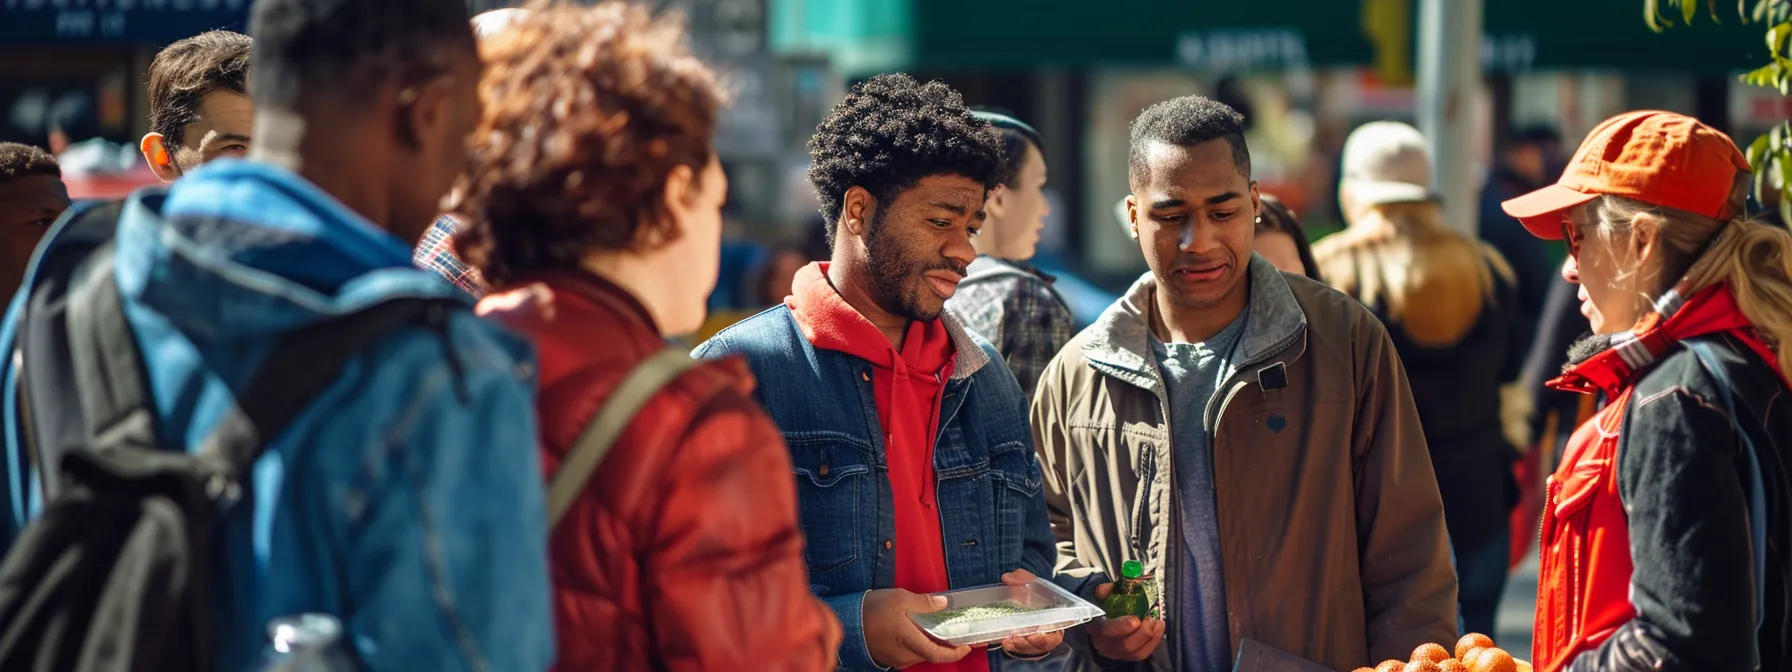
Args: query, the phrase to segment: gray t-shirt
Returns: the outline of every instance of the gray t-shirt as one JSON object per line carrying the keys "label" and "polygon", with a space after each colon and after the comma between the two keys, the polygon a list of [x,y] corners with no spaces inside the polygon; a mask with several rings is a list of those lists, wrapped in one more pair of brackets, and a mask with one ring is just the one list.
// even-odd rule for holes
{"label": "gray t-shirt", "polygon": [[1166,386],[1182,532],[1186,552],[1176,586],[1174,636],[1178,637],[1184,672],[1224,672],[1233,668],[1220,556],[1221,552],[1213,481],[1211,447],[1212,428],[1205,426],[1205,410],[1220,384],[1233,372],[1237,347],[1243,333],[1249,311],[1244,311],[1229,325],[1202,344],[1166,344],[1153,337],[1152,344]]}

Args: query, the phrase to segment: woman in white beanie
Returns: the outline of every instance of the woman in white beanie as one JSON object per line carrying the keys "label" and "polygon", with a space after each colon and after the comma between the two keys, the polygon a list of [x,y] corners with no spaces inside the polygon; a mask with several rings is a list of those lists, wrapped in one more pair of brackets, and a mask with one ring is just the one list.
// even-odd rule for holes
{"label": "woman in white beanie", "polygon": [[1368,306],[1387,326],[1410,380],[1441,493],[1458,572],[1463,628],[1471,632],[1491,632],[1507,574],[1510,549],[1508,514],[1518,495],[1510,468],[1517,454],[1502,433],[1501,385],[1517,378],[1523,354],[1513,345],[1517,328],[1513,271],[1493,249],[1448,227],[1431,187],[1431,160],[1423,135],[1414,127],[1394,122],[1372,122],[1355,130],[1344,146],[1340,206],[1350,227],[1315,243],[1313,251],[1325,281]]}

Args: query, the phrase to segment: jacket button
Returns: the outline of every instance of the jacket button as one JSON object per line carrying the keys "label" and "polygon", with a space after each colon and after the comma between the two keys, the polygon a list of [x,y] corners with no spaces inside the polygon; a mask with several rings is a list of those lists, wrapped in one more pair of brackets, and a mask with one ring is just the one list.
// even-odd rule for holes
{"label": "jacket button", "polygon": [[890,540],[886,540],[884,543],[884,549],[887,551],[893,549],[893,542]]}
{"label": "jacket button", "polygon": [[819,475],[825,477],[829,475],[830,469],[828,465],[824,464],[819,467]]}

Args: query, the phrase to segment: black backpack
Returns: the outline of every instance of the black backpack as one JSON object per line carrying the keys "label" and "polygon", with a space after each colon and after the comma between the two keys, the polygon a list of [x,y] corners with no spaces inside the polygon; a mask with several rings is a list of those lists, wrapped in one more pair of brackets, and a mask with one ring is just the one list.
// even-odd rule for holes
{"label": "black backpack", "polygon": [[85,211],[58,229],[59,250],[41,260],[14,352],[20,407],[25,442],[44,489],[44,511],[21,534],[0,564],[0,670],[45,672],[210,671],[216,668],[212,563],[217,524],[225,510],[246,496],[248,468],[313,398],[337,378],[345,361],[378,337],[407,326],[428,326],[446,338],[445,323],[452,300],[395,299],[282,336],[198,452],[160,445],[141,354],[125,319],[113,268],[112,232],[122,206],[114,202]]}

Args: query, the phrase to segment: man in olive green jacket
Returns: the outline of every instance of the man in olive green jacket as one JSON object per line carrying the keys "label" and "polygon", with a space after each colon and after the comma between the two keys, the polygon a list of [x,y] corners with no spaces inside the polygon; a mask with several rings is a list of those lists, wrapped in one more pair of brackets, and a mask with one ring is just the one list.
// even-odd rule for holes
{"label": "man in olive green jacket", "polygon": [[1406,377],[1383,326],[1356,301],[1310,279],[1281,273],[1250,252],[1258,199],[1237,113],[1218,103],[1191,95],[1149,107],[1133,125],[1131,227],[1152,270],[1044,370],[1031,414],[1058,552],[1060,580],[1087,597],[1104,596],[1124,560],[1138,560],[1157,581],[1158,618],[1103,620],[1068,638],[1083,658],[1110,670],[1127,661],[1147,661],[1149,670],[1229,670],[1242,638],[1254,639],[1333,669],[1348,670],[1392,658],[1404,660],[1422,642],[1453,643],[1457,634],[1457,594],[1440,499]]}

